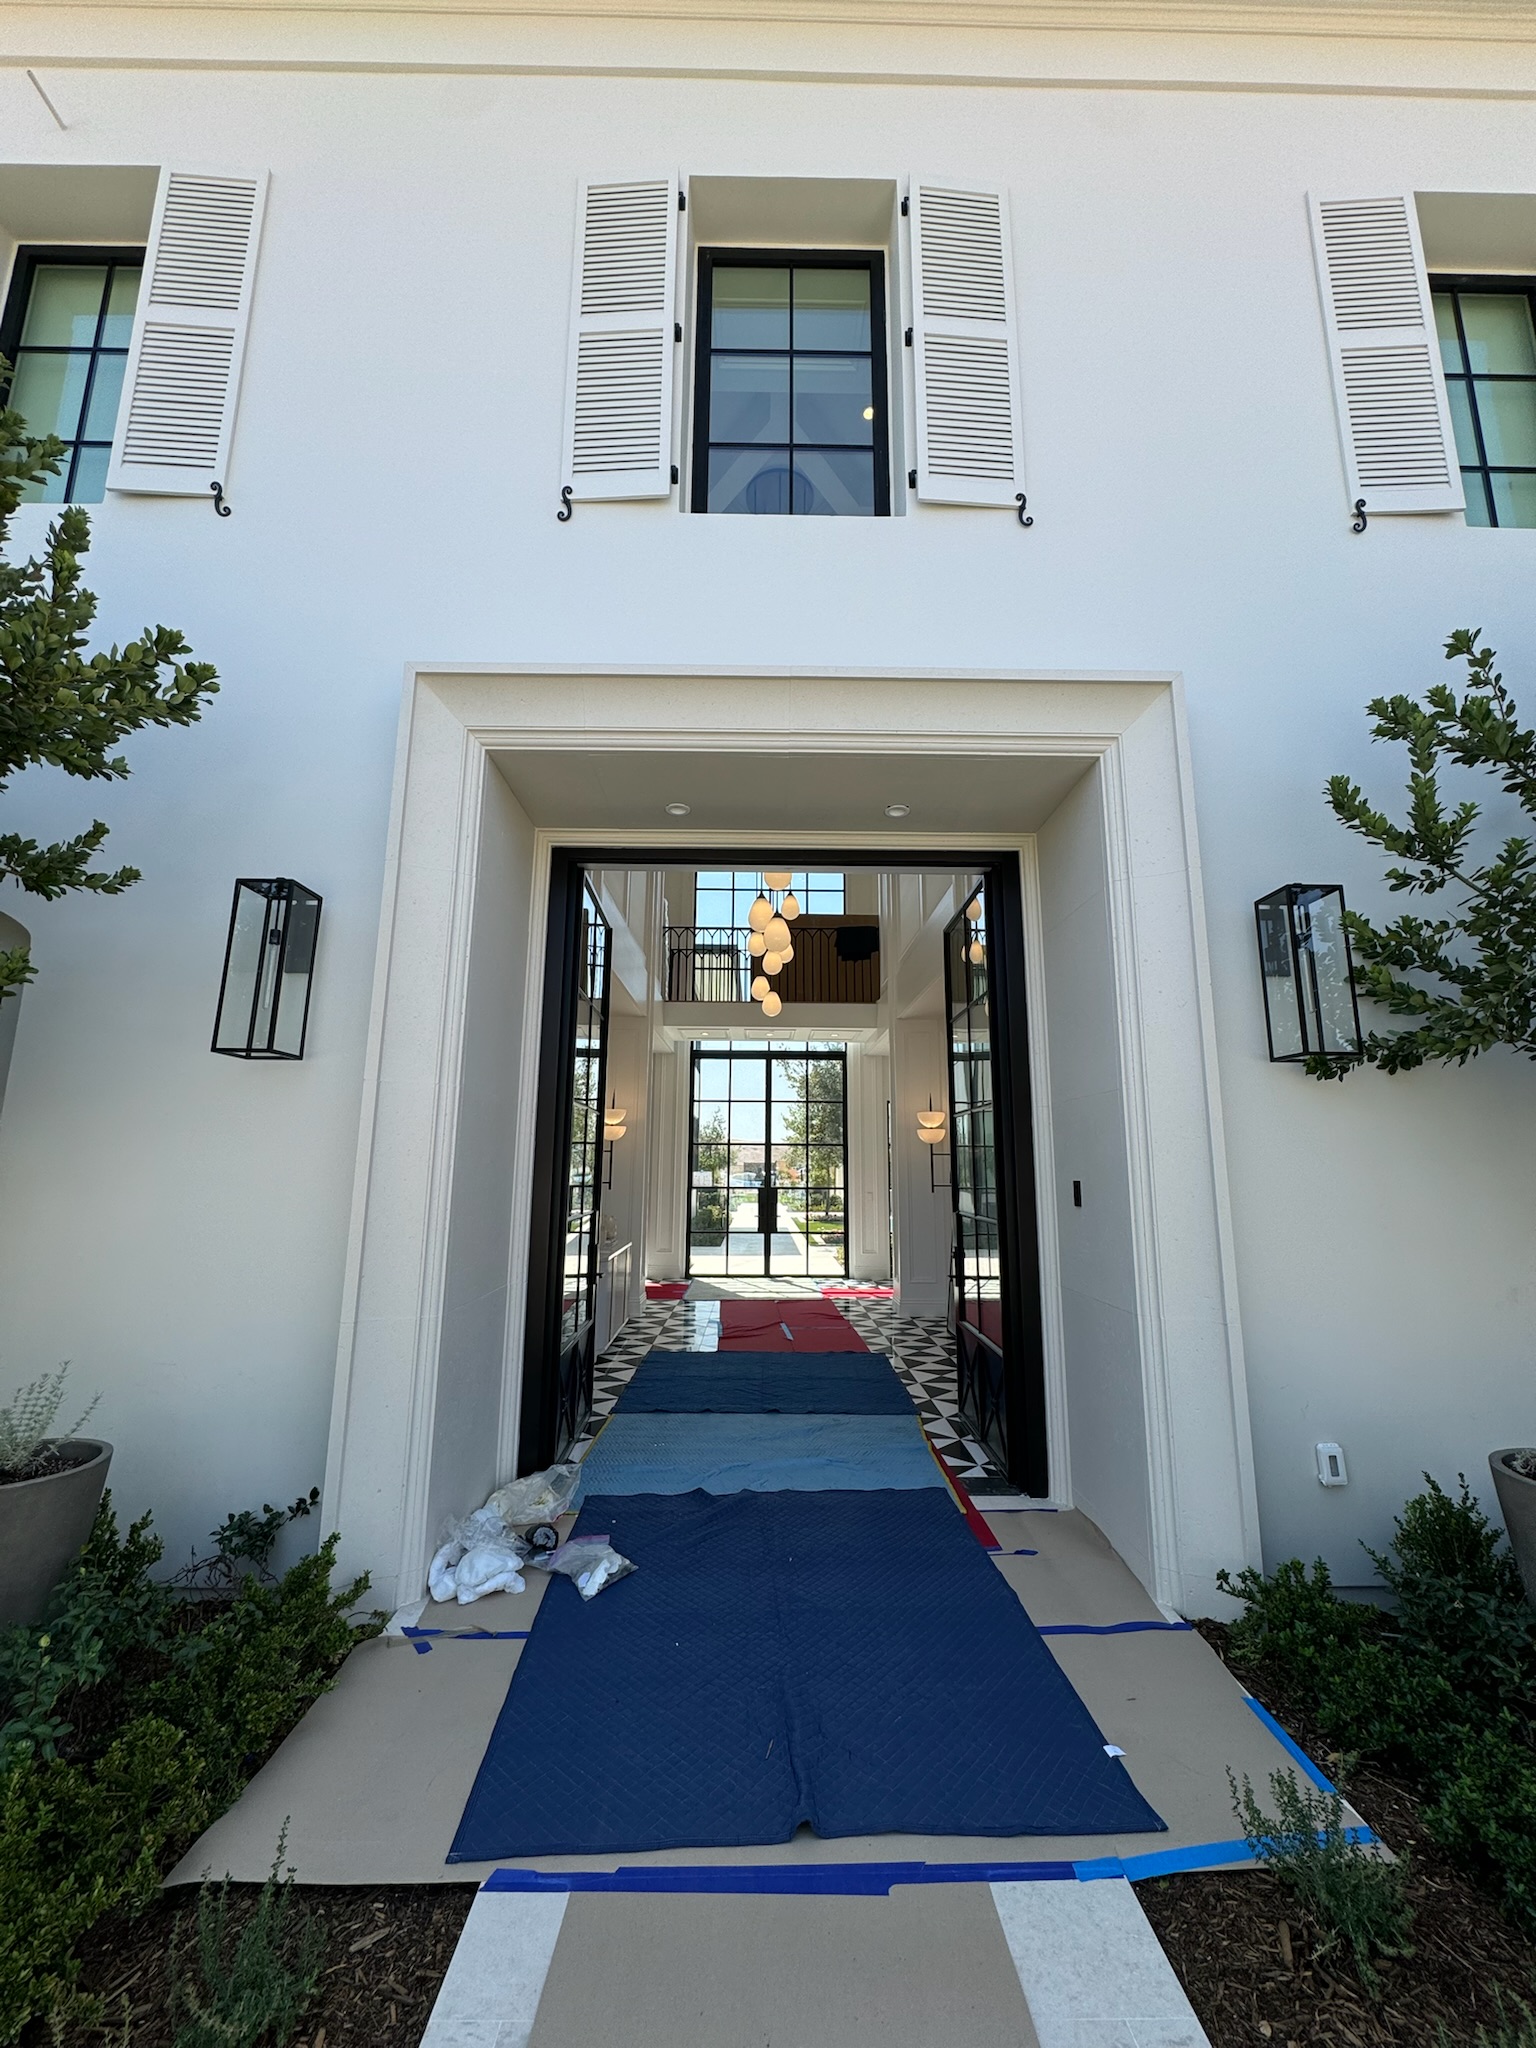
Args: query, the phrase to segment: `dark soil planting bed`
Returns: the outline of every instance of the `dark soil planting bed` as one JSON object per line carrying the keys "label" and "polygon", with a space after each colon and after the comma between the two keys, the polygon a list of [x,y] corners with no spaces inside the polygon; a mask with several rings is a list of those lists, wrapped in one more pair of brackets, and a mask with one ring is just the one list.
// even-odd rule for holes
{"label": "dark soil planting bed", "polygon": [[[473,1884],[406,1887],[301,1887],[296,1897],[322,1927],[325,1945],[318,1990],[293,2038],[293,2048],[367,2048],[376,2042],[416,2048],[477,1889]],[[177,1888],[137,1917],[115,1916],[98,1924],[82,1944],[79,1992],[103,2000],[107,2026],[69,2024],[55,2032],[40,2021],[26,2037],[27,2048],[114,2048],[125,2039],[135,2048],[169,2048],[175,2030],[170,2008],[174,1982],[190,1968],[196,1945],[196,1888]],[[233,1922],[254,1903],[259,1888],[230,1886]]]}

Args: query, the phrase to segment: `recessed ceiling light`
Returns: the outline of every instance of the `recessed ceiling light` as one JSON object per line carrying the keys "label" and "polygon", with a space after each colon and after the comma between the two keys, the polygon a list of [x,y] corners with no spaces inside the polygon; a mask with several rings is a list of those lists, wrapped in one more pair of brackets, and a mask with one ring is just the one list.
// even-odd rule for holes
{"label": "recessed ceiling light", "polygon": [[690,814],[691,806],[686,803],[678,801],[668,802],[665,808],[667,813],[674,817],[683,817]]}
{"label": "recessed ceiling light", "polygon": [[910,806],[904,803],[888,803],[885,807],[885,815],[890,818],[895,819],[905,818],[909,814]]}

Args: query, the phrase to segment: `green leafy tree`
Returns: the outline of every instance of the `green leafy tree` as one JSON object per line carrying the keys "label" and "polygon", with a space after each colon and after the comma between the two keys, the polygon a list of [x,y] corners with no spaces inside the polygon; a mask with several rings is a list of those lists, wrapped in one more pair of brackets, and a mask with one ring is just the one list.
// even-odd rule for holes
{"label": "green leafy tree", "polygon": [[1437,684],[1419,700],[1406,695],[1375,698],[1369,705],[1375,739],[1406,744],[1409,756],[1406,817],[1400,824],[1370,804],[1352,779],[1338,774],[1327,783],[1327,799],[1337,818],[1393,859],[1385,875],[1392,891],[1449,900],[1441,916],[1404,914],[1381,926],[1357,912],[1345,915],[1363,994],[1412,1023],[1398,1032],[1369,1032],[1356,1059],[1314,1059],[1308,1071],[1330,1078],[1364,1063],[1395,1073],[1433,1062],[1460,1064],[1500,1044],[1536,1059],[1536,847],[1522,833],[1480,850],[1474,843],[1483,808],[1474,800],[1447,802],[1440,779],[1447,766],[1485,771],[1536,822],[1536,731],[1521,725],[1491,650],[1475,628],[1451,634],[1445,658],[1467,662],[1465,689]]}
{"label": "green leafy tree", "polygon": [[[20,411],[0,407],[0,793],[11,775],[42,762],[85,780],[125,779],[128,765],[114,750],[124,737],[148,725],[188,725],[200,718],[205,699],[218,688],[214,667],[187,659],[190,650],[180,631],[151,627],[123,648],[92,655],[85,651],[97,601],[81,582],[81,559],[91,543],[88,515],[70,506],[50,525],[42,557],[15,564],[6,558],[11,522],[27,488],[58,472],[65,448],[54,436],[32,436]],[[13,880],[23,891],[52,900],[79,889],[115,895],[140,878],[131,866],[106,871],[93,865],[108,834],[100,820],[72,838],[51,845],[0,832],[0,881]],[[35,973],[26,948],[0,950],[0,999],[21,989]],[[0,389],[10,368],[0,359]]]}

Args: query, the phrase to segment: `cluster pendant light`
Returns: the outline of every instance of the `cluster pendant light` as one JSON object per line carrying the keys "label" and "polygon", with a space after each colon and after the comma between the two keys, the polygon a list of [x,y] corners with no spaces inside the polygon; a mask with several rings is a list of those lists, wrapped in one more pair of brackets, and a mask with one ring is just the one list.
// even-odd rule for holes
{"label": "cluster pendant light", "polygon": [[782,999],[770,982],[794,956],[790,926],[800,913],[800,907],[791,889],[792,876],[787,870],[764,873],[763,888],[748,911],[748,952],[759,967],[751,983],[752,1000],[759,1002],[766,1017],[777,1017],[783,1008]]}
{"label": "cluster pendant light", "polygon": [[986,951],[981,929],[984,912],[982,900],[979,894],[966,907],[965,915],[971,930],[967,953],[970,964],[974,966],[984,965],[986,958]]}

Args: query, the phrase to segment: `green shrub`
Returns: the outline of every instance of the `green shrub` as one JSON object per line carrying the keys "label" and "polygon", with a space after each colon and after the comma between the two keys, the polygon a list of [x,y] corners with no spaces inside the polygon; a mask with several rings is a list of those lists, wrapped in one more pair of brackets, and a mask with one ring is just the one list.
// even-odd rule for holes
{"label": "green shrub", "polygon": [[1325,1930],[1316,1950],[1320,1957],[1346,1947],[1364,1987],[1374,1997],[1380,1988],[1376,1959],[1406,1955],[1412,1914],[1405,1892],[1405,1865],[1384,1860],[1368,1846],[1350,1840],[1339,1795],[1302,1787],[1292,1771],[1277,1771],[1269,1781],[1277,1812],[1273,1818],[1260,1809],[1246,1775],[1239,1790],[1229,1771],[1234,1807],[1252,1853],[1266,1864]]}
{"label": "green shrub", "polygon": [[188,1605],[148,1577],[162,1552],[145,1519],[121,1538],[106,1500],[91,1540],[56,1599],[45,1627],[0,1633],[0,2042],[14,2041],[30,2017],[59,2003],[78,1971],[73,1948],[82,1934],[109,1910],[137,1908],[155,1895],[163,1871],[232,1799],[282,1734],[332,1681],[343,1656],[370,1629],[347,1620],[368,1582],[332,1589],[335,1536],[272,1585],[243,1574],[228,1600]]}
{"label": "green shrub", "polygon": [[1428,1797],[1424,1819],[1433,1837],[1486,1875],[1513,1916],[1536,1929],[1536,1622],[1498,1528],[1484,1516],[1463,1477],[1454,1496],[1426,1475],[1427,1489],[1404,1506],[1388,1555],[1371,1554],[1398,1605],[1391,1614],[1337,1598],[1325,1566],[1289,1561],[1270,1574],[1221,1575],[1222,1587],[1247,1604],[1229,1639],[1233,1658],[1312,1716],[1325,1737],[1352,1754],[1388,1763],[1420,1786]]}
{"label": "green shrub", "polygon": [[198,1900],[196,1937],[197,1981],[183,1978],[172,1985],[172,2014],[178,2021],[172,2048],[256,2048],[263,2042],[286,2048],[318,1984],[325,1940],[322,1924],[296,1900],[293,1869],[280,1875],[286,1837],[280,1839],[272,1871],[246,1914],[231,1914],[228,1882],[204,1886]]}

